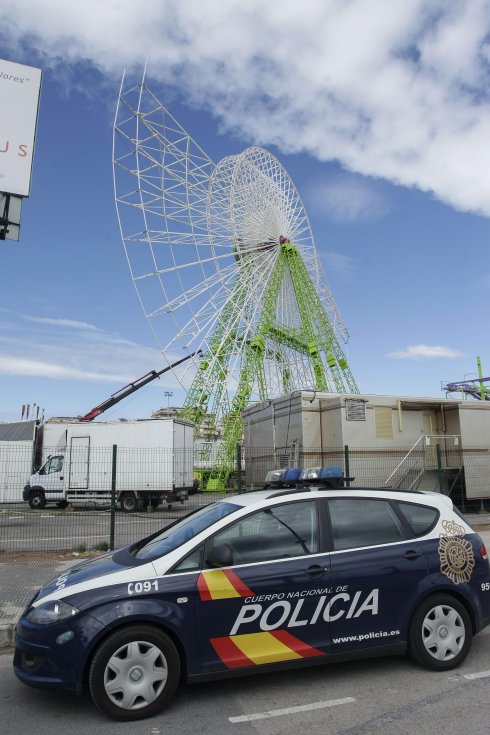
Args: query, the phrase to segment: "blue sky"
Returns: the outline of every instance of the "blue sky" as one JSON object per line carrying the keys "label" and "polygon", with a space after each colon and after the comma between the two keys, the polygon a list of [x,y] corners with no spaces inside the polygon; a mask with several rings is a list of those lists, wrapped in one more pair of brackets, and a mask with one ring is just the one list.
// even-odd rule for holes
{"label": "blue sky", "polygon": [[[490,350],[486,328],[490,291],[490,99],[490,8],[483,0],[437,2],[380,0],[320,1],[270,3],[209,0],[204,6],[196,0],[101,3],[52,0],[4,0],[0,14],[0,58],[44,68],[44,74],[31,194],[24,204],[20,243],[0,243],[0,420],[18,420],[23,403],[41,405],[47,416],[83,414],[132,379],[165,364],[136,297],[121,244],[114,203],[112,175],[112,125],[122,70],[138,75],[147,55],[149,86],[215,162],[254,143],[270,149],[288,170],[305,204],[328,280],[350,333],[349,360],[362,393],[442,396],[441,382],[475,376],[477,355],[481,355],[485,374],[490,374]],[[144,417],[167,402],[163,391],[172,391],[171,404],[180,405],[183,393],[172,377],[162,379],[110,412],[109,417]]]}

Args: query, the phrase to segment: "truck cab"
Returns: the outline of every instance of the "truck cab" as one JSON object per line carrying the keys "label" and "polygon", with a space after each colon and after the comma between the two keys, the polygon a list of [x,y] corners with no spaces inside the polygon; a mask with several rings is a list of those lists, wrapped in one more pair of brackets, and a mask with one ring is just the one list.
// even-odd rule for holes
{"label": "truck cab", "polygon": [[55,503],[59,507],[66,507],[67,503],[65,498],[64,489],[64,476],[63,471],[64,455],[60,454],[56,455],[50,455],[44,464],[38,471],[31,475],[27,484],[25,485],[23,493],[23,500],[29,503],[30,509],[43,509],[47,503]]}

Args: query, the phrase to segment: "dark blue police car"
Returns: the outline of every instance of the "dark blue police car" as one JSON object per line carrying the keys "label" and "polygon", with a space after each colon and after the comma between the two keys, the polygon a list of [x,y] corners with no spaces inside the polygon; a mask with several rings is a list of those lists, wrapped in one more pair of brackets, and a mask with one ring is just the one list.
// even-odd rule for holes
{"label": "dark blue police car", "polygon": [[74,566],[39,591],[24,612],[16,628],[15,674],[26,684],[48,688],[89,689],[96,705],[107,715],[120,720],[134,720],[155,714],[169,701],[181,679],[189,681],[330,662],[360,657],[408,653],[422,665],[438,671],[455,667],[465,658],[474,635],[490,623],[490,570],[486,549],[480,537],[467,525],[446,497],[434,494],[353,488],[325,489],[313,482],[308,486],[243,494],[208,505],[160,532],[130,546]]}

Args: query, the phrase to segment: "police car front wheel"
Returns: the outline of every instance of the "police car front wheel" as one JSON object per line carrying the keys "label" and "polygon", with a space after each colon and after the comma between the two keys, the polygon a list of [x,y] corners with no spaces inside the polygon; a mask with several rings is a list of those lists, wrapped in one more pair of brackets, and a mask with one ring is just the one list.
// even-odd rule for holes
{"label": "police car front wheel", "polygon": [[440,671],[455,668],[465,659],[471,645],[472,635],[472,627],[469,615],[464,605],[450,595],[440,594],[432,596],[420,604],[413,617],[409,632],[409,648],[411,656],[419,663],[427,668]]}
{"label": "police car front wheel", "polygon": [[178,652],[172,640],[158,628],[147,625],[133,625],[117,631],[102,642],[94,655],[89,672],[89,685],[92,698],[101,711],[114,719],[125,721],[142,719],[156,714],[169,702],[178,684],[180,675],[180,661]]}

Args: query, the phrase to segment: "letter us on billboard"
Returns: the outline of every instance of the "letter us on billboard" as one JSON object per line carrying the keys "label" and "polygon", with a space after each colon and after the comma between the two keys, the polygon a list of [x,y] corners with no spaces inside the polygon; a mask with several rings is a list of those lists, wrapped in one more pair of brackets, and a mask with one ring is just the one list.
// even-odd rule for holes
{"label": "letter us on billboard", "polygon": [[42,73],[40,69],[8,61],[0,60],[0,192],[22,196],[29,196],[40,92]]}

